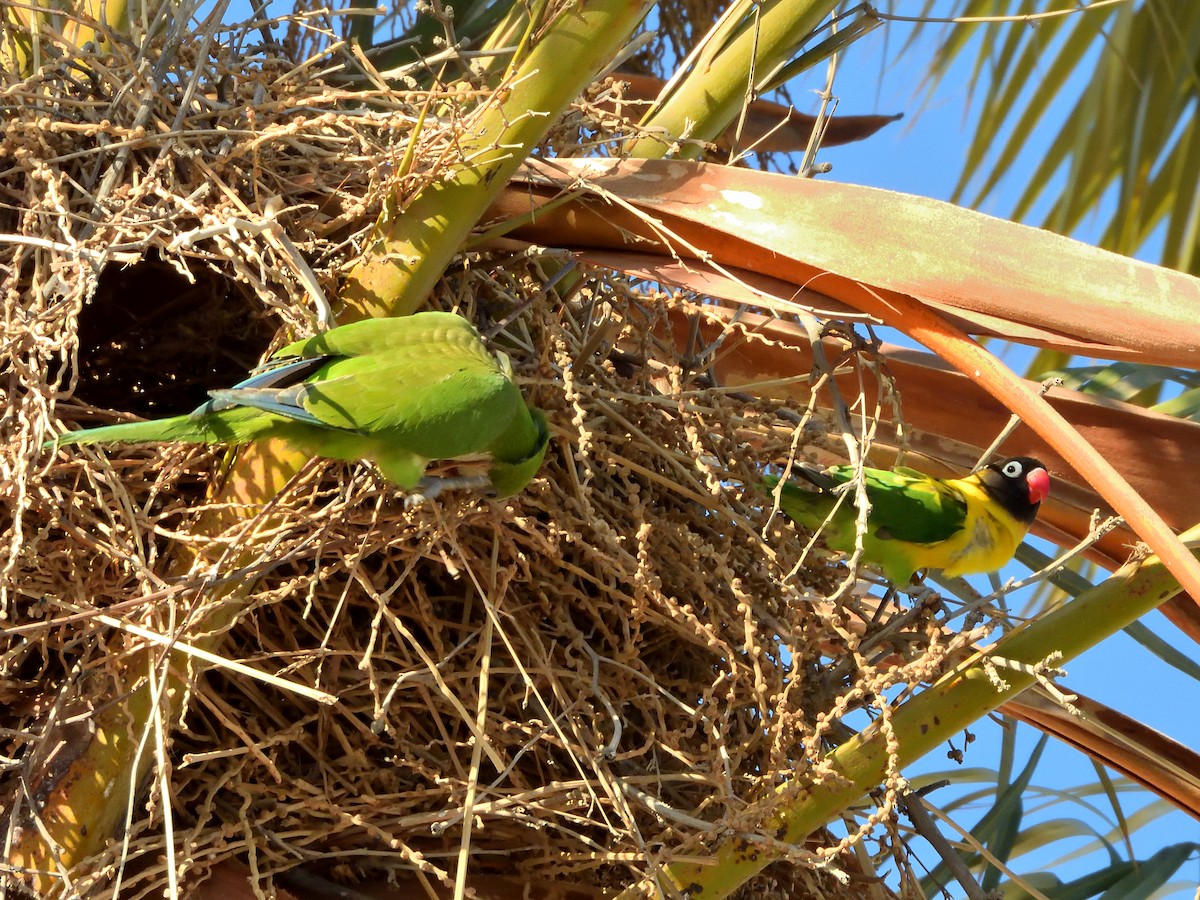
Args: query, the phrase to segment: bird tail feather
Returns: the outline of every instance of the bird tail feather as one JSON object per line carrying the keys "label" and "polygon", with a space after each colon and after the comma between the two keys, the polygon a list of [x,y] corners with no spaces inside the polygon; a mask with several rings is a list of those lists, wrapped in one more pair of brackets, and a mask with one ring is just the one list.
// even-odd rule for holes
{"label": "bird tail feather", "polygon": [[197,415],[193,413],[164,419],[104,426],[68,433],[45,442],[44,447],[117,443],[143,443],[171,441],[189,443],[216,443],[249,441],[261,436],[279,422],[276,418],[255,409],[234,408]]}
{"label": "bird tail feather", "polygon": [[[835,501],[831,494],[806,490],[789,481],[785,481],[779,488],[779,508],[792,520],[811,529],[820,528],[824,523]],[[773,475],[763,475],[762,480],[769,492],[773,493],[781,479]]]}

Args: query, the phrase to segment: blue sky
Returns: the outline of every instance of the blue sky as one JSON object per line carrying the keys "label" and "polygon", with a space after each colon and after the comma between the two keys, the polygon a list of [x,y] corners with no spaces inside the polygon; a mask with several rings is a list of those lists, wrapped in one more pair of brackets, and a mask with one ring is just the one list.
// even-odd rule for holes
{"label": "blue sky", "polygon": [[[907,38],[907,26],[893,23],[873,32],[842,59],[835,88],[841,114],[905,113],[905,118],[864,142],[824,151],[820,159],[834,164],[828,179],[880,187],[949,201],[961,174],[976,114],[969,109],[966,83],[970,73],[964,65],[929,96],[921,87],[933,44],[927,38],[897,61],[896,54]],[[1200,699],[1200,686],[1166,665],[1125,635],[1120,634],[1066,665],[1068,684],[1158,729],[1189,746],[1200,747],[1200,718],[1192,713]],[[1133,834],[1135,855],[1145,858],[1165,845],[1181,841],[1200,841],[1200,822],[1175,811]],[[1038,769],[1034,782],[1059,787],[1096,781],[1096,775],[1086,756],[1053,743]],[[969,750],[966,766],[996,767],[998,762],[1000,728],[983,721],[974,730],[979,739]],[[1029,168],[1019,166],[982,209],[990,214],[1005,216],[1014,204]],[[1175,890],[1161,896],[1193,897],[1200,877],[1200,864],[1193,860],[1184,865],[1174,880]],[[1194,658],[1195,645],[1155,612],[1144,623]],[[1033,859],[1019,859],[1015,868],[1023,873],[1048,864],[1062,852],[1057,846]],[[1033,137],[1024,159],[1033,160],[1050,140],[1054,119]],[[1098,863],[1094,857],[1054,870],[1064,879],[1076,877]],[[954,769],[946,758],[932,755],[913,771]],[[1073,237],[1095,242],[1101,226],[1099,221],[1091,221]],[[1020,743],[1027,755],[1039,733],[1025,728]],[[953,787],[933,795],[933,802],[945,802],[955,791]],[[1153,799],[1150,794],[1125,800],[1132,808]],[[1047,815],[1077,816],[1077,810],[1060,807]],[[889,333],[887,339],[912,345],[899,334]],[[825,74],[813,73],[813,85],[820,87]],[[937,858],[929,851],[923,858],[932,862]],[[1093,798],[1102,811],[1106,800]],[[792,93],[799,105],[803,103],[799,92]],[[914,2],[897,6],[920,7]]]}

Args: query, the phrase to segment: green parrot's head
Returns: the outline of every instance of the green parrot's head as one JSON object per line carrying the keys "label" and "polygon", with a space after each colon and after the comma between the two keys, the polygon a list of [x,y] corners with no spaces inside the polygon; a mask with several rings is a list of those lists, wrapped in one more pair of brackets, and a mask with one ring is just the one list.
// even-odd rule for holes
{"label": "green parrot's head", "polygon": [[533,478],[541,467],[548,444],[549,435],[547,418],[539,409],[528,407],[529,414],[536,431],[536,441],[530,454],[521,460],[509,462],[494,459],[489,474],[495,497],[501,499],[511,496],[525,487]]}

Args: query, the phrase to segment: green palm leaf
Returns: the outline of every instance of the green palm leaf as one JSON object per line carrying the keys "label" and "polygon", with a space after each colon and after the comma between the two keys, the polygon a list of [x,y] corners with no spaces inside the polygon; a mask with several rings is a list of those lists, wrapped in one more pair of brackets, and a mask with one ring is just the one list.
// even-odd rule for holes
{"label": "green palm leaf", "polygon": [[[973,42],[967,29],[953,28],[935,56],[930,84],[935,86],[966,53],[976,53],[970,90],[980,94],[979,118],[955,196],[976,206],[995,195],[1001,180],[1019,165],[1029,166],[1028,150],[1039,128],[1045,129],[1053,111],[1068,103],[1070,111],[1050,137],[1013,207],[1013,218],[1028,218],[1035,208],[1049,208],[1040,224],[1070,234],[1092,215],[1106,216],[1101,245],[1126,255],[1145,250],[1161,235],[1163,264],[1194,271],[1200,207],[1195,187],[1200,179],[1200,139],[1193,120],[1200,93],[1200,72],[1196,62],[1200,45],[1200,4],[1142,0],[1130,3],[1086,8],[1076,14],[1040,19],[1035,28],[1019,22],[982,25],[981,39]],[[1023,0],[1002,0],[996,3],[964,2],[960,14],[1025,16],[1064,6]]]}

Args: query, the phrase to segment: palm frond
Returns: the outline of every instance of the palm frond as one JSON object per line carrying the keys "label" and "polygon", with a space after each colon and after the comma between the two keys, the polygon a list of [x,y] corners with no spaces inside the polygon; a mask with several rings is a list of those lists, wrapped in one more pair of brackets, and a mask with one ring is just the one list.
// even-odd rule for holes
{"label": "palm frond", "polygon": [[[1195,268],[1200,209],[1196,188],[1200,172],[1200,137],[1193,123],[1200,92],[1196,47],[1200,46],[1200,5],[1144,0],[1136,3],[1083,7],[1078,14],[1039,20],[1035,28],[1021,21],[975,26],[982,32],[980,41],[968,41],[960,28],[948,33],[935,57],[930,84],[935,86],[964,54],[975,53],[971,93],[978,98],[978,120],[955,197],[975,205],[997,197],[1001,184],[1022,166],[1034,166],[1011,210],[1015,219],[1033,218],[1061,233],[1072,233],[1091,217],[1103,217],[1102,246],[1124,254],[1156,253],[1166,265],[1190,271]],[[963,15],[1000,14],[1018,17],[1062,5],[1010,0],[993,4],[965,3]],[[1055,112],[1068,110],[1060,124],[1051,124]],[[1037,135],[1049,130],[1048,140],[1039,141]]]}

